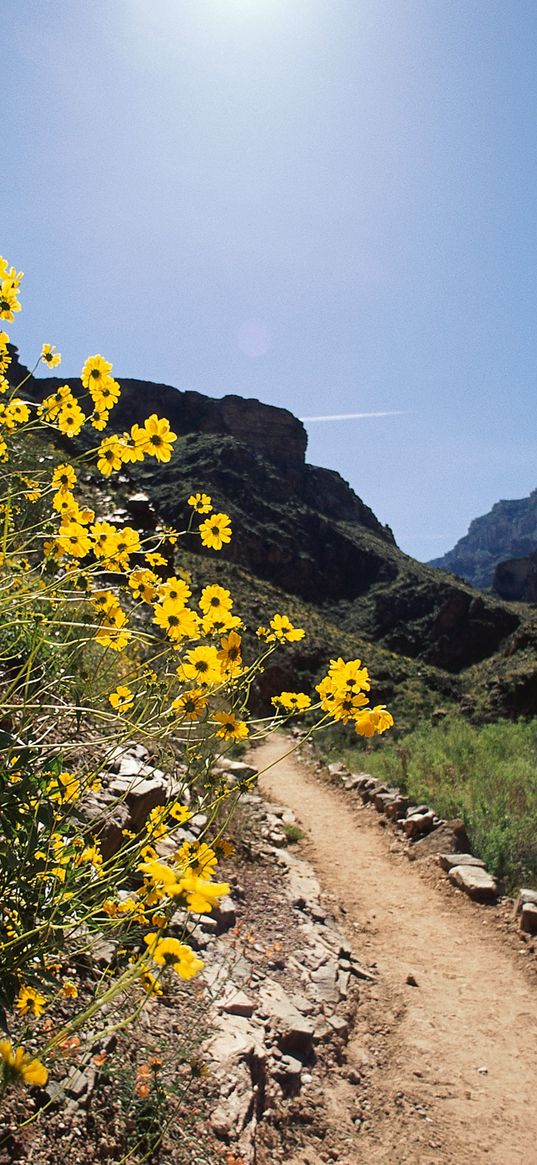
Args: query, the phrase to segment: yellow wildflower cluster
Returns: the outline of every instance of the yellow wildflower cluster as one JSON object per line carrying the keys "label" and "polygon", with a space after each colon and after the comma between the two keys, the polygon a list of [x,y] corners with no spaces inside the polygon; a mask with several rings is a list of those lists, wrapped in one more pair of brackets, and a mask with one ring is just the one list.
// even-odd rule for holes
{"label": "yellow wildflower cluster", "polygon": [[[95,447],[48,468],[41,457],[30,474],[8,464],[23,428],[76,438],[86,423],[101,434],[121,393],[110,362],[98,353],[84,362],[79,385],[62,384],[37,404],[7,384],[10,356],[8,334],[0,331],[0,461],[8,461],[0,503],[4,535],[0,561],[0,612],[10,669],[2,688],[7,744],[0,757],[0,786],[5,859],[0,855],[5,894],[0,907],[0,1007],[25,1029],[42,1034],[44,1010],[56,999],[76,1017],[41,1050],[44,1060],[66,1045],[101,1006],[100,997],[82,1006],[63,951],[63,935],[74,934],[91,949],[94,933],[107,931],[117,948],[116,963],[107,970],[112,985],[101,996],[108,1001],[136,985],[151,995],[160,996],[168,967],[188,981],[204,966],[188,944],[188,927],[181,939],[166,932],[178,906],[189,915],[208,914],[230,888],[216,879],[218,856],[230,852],[223,841],[208,843],[233,792],[219,779],[214,761],[234,743],[264,735],[283,717],[317,713],[317,720],[353,722],[360,736],[382,733],[393,722],[384,705],[368,706],[369,675],[359,660],[334,660],[318,687],[316,704],[306,692],[283,691],[272,699],[273,715],[254,721],[248,708],[251,685],[276,649],[302,640],[306,632],[280,611],[257,629],[258,658],[248,659],[243,625],[229,590],[218,582],[198,587],[177,560],[179,538],[193,533],[207,550],[221,551],[232,540],[231,520],[202,489],[189,495],[190,515],[184,531],[161,526],[145,537],[136,528],[97,514],[86,503],[83,469],[92,464],[105,479],[151,456],[166,465],[177,440],[168,420],[153,414],[126,432],[95,437]],[[175,785],[165,804],[154,807],[143,821],[132,816],[109,853],[106,814],[92,796],[106,779],[110,754],[135,737],[165,759],[177,754],[188,777],[184,797]],[[9,1039],[0,1040],[0,1084],[44,1085],[48,1068]],[[0,319],[12,321],[18,310],[21,275],[0,258]],[[183,829],[201,809],[212,822],[196,841],[184,841]],[[38,360],[53,370],[62,360],[54,345],[46,343]],[[117,801],[130,805],[128,789]]]}
{"label": "yellow wildflower cluster", "polygon": [[370,680],[367,668],[363,667],[361,660],[357,659],[346,662],[341,658],[331,661],[328,673],[316,688],[320,696],[320,706],[335,720],[341,721],[346,724],[350,721],[354,722],[356,733],[361,736],[371,737],[377,733],[380,734],[393,725],[393,718],[383,705],[378,705],[373,708],[368,707],[368,698],[364,693],[370,690]]}

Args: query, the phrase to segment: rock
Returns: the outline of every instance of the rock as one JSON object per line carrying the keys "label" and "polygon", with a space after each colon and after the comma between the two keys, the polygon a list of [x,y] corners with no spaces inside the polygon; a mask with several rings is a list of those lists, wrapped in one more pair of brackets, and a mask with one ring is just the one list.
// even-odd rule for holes
{"label": "rock", "polygon": [[148,776],[138,774],[121,774],[112,781],[109,787],[112,793],[126,802],[131,817],[133,830],[137,831],[143,828],[152,809],[165,805],[169,797],[170,789],[168,780],[160,770],[153,769],[143,766],[152,775]]}
{"label": "rock", "polygon": [[454,866],[449,873],[450,881],[461,889],[473,900],[484,904],[496,902],[499,896],[499,882],[483,868],[472,866]]}
{"label": "rock", "polygon": [[296,1095],[300,1088],[303,1063],[298,1059],[290,1055],[283,1055],[277,1063],[273,1071],[274,1078],[280,1083],[284,1096]]}
{"label": "rock", "polygon": [[206,814],[202,813],[196,813],[188,820],[188,828],[197,836],[203,832],[208,823],[208,818]]}
{"label": "rock", "polygon": [[85,1105],[88,1103],[95,1087],[97,1076],[97,1072],[90,1064],[82,1068],[75,1068],[70,1074],[65,1085],[65,1092],[71,1099],[80,1103],[83,1097]]}
{"label": "rock", "polygon": [[329,1027],[335,1034],[337,1036],[345,1042],[347,1041],[349,1034],[349,1026],[348,1021],[343,1017],[335,1014],[327,1017],[327,1023]]}
{"label": "rock", "polygon": [[528,904],[537,905],[537,890],[522,888],[519,891],[513,910],[513,918],[516,919],[522,911],[524,905]]}
{"label": "rock", "polygon": [[452,853],[467,850],[469,841],[464,824],[461,820],[455,819],[441,824],[426,836],[414,842],[412,849],[408,855],[413,861],[437,853]]}
{"label": "rock", "polygon": [[348,994],[350,978],[350,971],[340,969],[337,976],[336,983],[341,998],[346,999],[348,998]]}
{"label": "rock", "polygon": [[386,792],[388,791],[388,787],[384,783],[379,780],[372,778],[368,783],[363,785],[360,792],[360,795],[365,804],[372,801],[377,793]]}
{"label": "rock", "polygon": [[384,810],[387,818],[394,821],[404,817],[409,807],[410,803],[410,799],[399,795],[390,800],[386,805]]}
{"label": "rock", "polygon": [[227,1014],[249,1018],[253,1015],[255,1009],[254,1004],[250,998],[241,990],[229,986],[226,991],[222,1001],[217,1002],[217,1007]]}
{"label": "rock", "polygon": [[216,924],[216,934],[222,934],[226,932],[236,925],[236,913],[235,906],[232,900],[228,895],[218,900],[212,909],[210,917]]}
{"label": "rock", "polygon": [[316,970],[311,973],[311,979],[315,986],[316,995],[324,1002],[333,1003],[337,1003],[341,996],[340,990],[338,984],[338,973],[339,969],[338,962],[334,960],[329,960]]}
{"label": "rock", "polygon": [[312,1021],[304,1016],[293,1004],[291,999],[279,984],[271,982],[261,986],[259,997],[260,1001],[260,1006],[270,1018],[272,1027],[276,1031],[278,1044],[281,1051],[304,1059],[311,1053],[313,1039],[314,1025]]}
{"label": "rock", "polygon": [[532,903],[527,902],[523,904],[520,915],[520,928],[523,932],[528,933],[533,935],[537,934],[537,905]]}
{"label": "rock", "polygon": [[428,810],[425,812],[415,813],[403,820],[402,825],[404,831],[409,840],[431,832],[434,827],[435,820],[435,816],[432,810]]}
{"label": "rock", "polygon": [[388,790],[387,792],[377,792],[374,797],[373,802],[377,811],[381,813],[386,813],[389,806],[396,802],[397,797],[393,790],[392,791]]}
{"label": "rock", "polygon": [[324,1017],[321,1017],[315,1024],[313,1036],[314,1043],[318,1043],[323,1042],[330,1038],[332,1031]]}
{"label": "rock", "polygon": [[107,968],[112,962],[115,956],[116,950],[116,944],[108,939],[104,934],[97,933],[93,933],[89,941],[88,949],[92,962],[101,969]]}
{"label": "rock", "polygon": [[[139,743],[129,742],[115,748],[109,755],[104,766],[109,771],[138,771],[136,768],[127,769],[129,765],[133,765],[137,762],[142,763],[149,759],[149,753],[146,747]],[[126,766],[123,770],[121,767],[122,763]]]}
{"label": "rock", "polygon": [[265,1056],[263,1030],[258,1025],[254,1025],[248,1018],[229,1014],[222,1014],[217,1021],[218,1030],[204,1045],[204,1049],[215,1060],[220,1064],[251,1057],[254,1053],[258,1056]]}
{"label": "rock", "polygon": [[470,854],[462,853],[441,853],[438,857],[438,863],[444,870],[448,872],[455,866],[471,866],[485,868],[485,864],[481,859],[477,858]]}
{"label": "rock", "polygon": [[122,802],[118,803],[99,795],[95,795],[85,799],[80,808],[83,817],[91,826],[94,837],[99,843],[103,859],[106,862],[117,853],[125,842],[123,830],[132,828],[132,822],[129,810],[126,804]]}
{"label": "rock", "polygon": [[340,776],[347,776],[349,772],[345,765],[340,762],[334,762],[327,765],[327,770],[331,776],[335,777]]}

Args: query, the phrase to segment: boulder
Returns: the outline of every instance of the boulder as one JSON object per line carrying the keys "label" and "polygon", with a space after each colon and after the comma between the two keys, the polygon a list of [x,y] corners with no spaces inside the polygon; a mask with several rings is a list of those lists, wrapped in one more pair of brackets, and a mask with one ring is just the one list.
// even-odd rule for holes
{"label": "boulder", "polygon": [[439,825],[427,835],[414,843],[409,855],[410,859],[416,859],[429,856],[436,853],[453,853],[459,850],[467,850],[469,843],[464,824],[461,820],[455,819]]}
{"label": "boulder", "polygon": [[478,866],[468,866],[460,865],[452,868],[449,873],[449,877],[453,884],[464,891],[473,901],[488,904],[497,902],[500,891],[498,881],[484,869]]}

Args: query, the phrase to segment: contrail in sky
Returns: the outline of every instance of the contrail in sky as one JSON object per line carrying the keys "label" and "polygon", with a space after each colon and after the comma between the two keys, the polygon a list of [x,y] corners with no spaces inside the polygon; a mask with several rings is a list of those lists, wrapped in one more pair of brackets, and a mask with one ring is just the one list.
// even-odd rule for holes
{"label": "contrail in sky", "polygon": [[352,419],[360,419],[376,417],[384,417],[389,416],[404,415],[404,410],[390,410],[388,411],[360,412],[345,414],[337,414],[317,416],[309,416],[298,418],[303,422],[313,422],[336,421]]}

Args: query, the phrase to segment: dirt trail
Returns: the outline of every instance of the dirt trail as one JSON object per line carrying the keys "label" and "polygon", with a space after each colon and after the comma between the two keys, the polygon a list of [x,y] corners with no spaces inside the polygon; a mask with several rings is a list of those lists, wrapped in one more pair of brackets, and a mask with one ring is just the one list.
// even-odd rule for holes
{"label": "dirt trail", "polygon": [[[537,990],[512,950],[502,943],[489,910],[450,897],[423,878],[415,866],[389,849],[393,838],[365,808],[340,791],[323,784],[293,755],[279,761],[286,743],[274,738],[256,751],[255,762],[260,769],[273,764],[259,780],[262,792],[293,809],[307,837],[304,854],[315,868],[323,887],[344,908],[346,929],[358,959],[377,966],[377,982],[361,991],[357,1027],[348,1051],[349,1062],[367,1082],[364,1122],[348,1165],[494,1165],[537,1165],[537,1112],[535,1087],[537,1080]],[[344,1086],[334,1083],[334,1093],[326,1098],[336,1120],[349,1099]],[[293,1165],[313,1161],[306,1150],[295,1158]],[[417,986],[407,984],[407,975],[414,976]]]}

